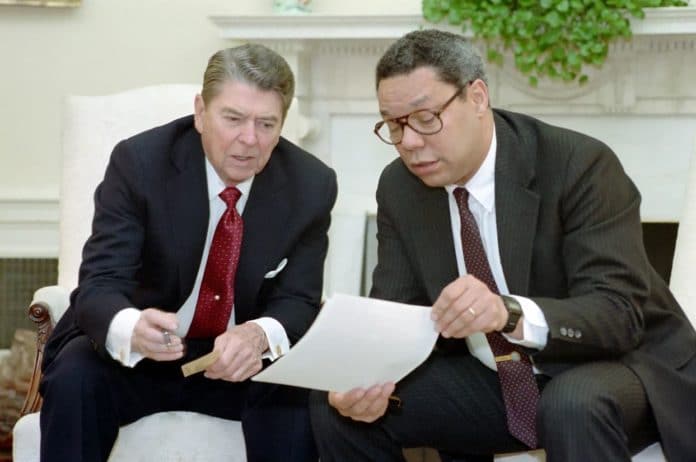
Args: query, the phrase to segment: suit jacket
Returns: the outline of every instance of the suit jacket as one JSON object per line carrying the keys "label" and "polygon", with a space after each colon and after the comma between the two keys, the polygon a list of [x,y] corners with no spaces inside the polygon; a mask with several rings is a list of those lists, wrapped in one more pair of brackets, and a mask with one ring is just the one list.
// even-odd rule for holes
{"label": "suit jacket", "polygon": [[[199,134],[193,126],[193,116],[188,116],[121,141],[113,150],[103,181],[95,191],[95,211],[92,233],[84,247],[78,287],[71,295],[71,305],[56,327],[45,349],[44,367],[50,363],[65,343],[77,335],[86,334],[97,351],[103,352],[108,328],[115,314],[125,307],[157,307],[173,313],[178,310],[192,290],[204,247],[209,217],[209,208],[204,155]],[[327,252],[330,214],[337,192],[335,172],[311,155],[281,137],[264,169],[255,177],[243,214],[244,237],[235,282],[235,320],[238,324],[263,316],[270,316],[282,323],[292,343],[300,338],[316,316],[321,298],[324,260]],[[272,280],[263,277],[285,258],[288,265]]]}
{"label": "suit jacket", "polygon": [[[495,110],[494,115],[498,147],[495,168],[495,204],[500,258],[510,293],[531,298],[539,305],[550,327],[546,348],[533,355],[536,363],[550,376],[591,360],[618,359],[630,366],[641,379],[656,417],[666,454],[678,460],[696,453],[696,333],[666,286],[650,265],[644,249],[639,211],[640,194],[622,168],[614,153],[603,143],[582,134],[548,125],[525,115]],[[373,275],[372,296],[416,304],[431,305],[446,285],[458,277],[446,190],[427,187],[397,159],[384,169],[378,187],[378,263]]]}

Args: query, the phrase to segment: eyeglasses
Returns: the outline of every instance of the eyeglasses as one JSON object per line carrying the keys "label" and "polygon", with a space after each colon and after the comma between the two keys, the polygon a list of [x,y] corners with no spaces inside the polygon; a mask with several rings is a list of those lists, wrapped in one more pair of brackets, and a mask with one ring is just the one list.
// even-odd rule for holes
{"label": "eyeglasses", "polygon": [[444,111],[462,92],[473,80],[458,89],[455,94],[444,103],[438,111],[434,111],[422,109],[400,117],[379,121],[375,126],[373,131],[382,142],[391,145],[398,145],[402,140],[405,126],[409,127],[417,133],[424,135],[432,135],[441,131],[443,127],[443,123],[440,116]]}

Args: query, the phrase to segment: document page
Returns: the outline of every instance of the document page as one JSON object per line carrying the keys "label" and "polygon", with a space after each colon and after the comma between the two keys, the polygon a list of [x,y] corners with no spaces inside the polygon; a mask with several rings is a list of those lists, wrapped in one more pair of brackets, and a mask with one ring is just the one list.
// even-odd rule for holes
{"label": "document page", "polygon": [[434,323],[430,318],[431,307],[417,306],[341,294],[337,294],[326,301],[315,321],[304,336],[289,352],[252,378],[251,380],[290,385],[321,390],[343,392],[358,387],[365,387],[386,382],[397,382],[418,366],[430,355],[438,335]]}

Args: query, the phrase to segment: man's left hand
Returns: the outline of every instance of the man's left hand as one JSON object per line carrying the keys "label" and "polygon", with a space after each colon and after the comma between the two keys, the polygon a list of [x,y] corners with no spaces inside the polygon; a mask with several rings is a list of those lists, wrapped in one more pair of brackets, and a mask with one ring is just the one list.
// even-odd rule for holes
{"label": "man's left hand", "polygon": [[340,414],[353,420],[370,423],[378,419],[384,415],[388,407],[389,399],[395,388],[395,384],[390,382],[379,385],[375,385],[367,389],[357,388],[344,393],[334,392],[329,392],[328,396],[329,404],[335,408]]}
{"label": "man's left hand", "polygon": [[220,379],[235,382],[240,382],[245,380],[262,370],[262,355],[268,348],[267,338],[262,328],[254,323],[248,322],[229,329],[215,339],[214,350],[220,352],[218,359],[205,370],[204,376],[211,379]]}

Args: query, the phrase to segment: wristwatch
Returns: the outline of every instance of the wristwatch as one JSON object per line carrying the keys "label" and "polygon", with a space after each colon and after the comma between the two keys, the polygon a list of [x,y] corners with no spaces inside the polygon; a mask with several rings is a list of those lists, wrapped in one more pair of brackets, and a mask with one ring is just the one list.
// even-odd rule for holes
{"label": "wristwatch", "polygon": [[514,331],[519,321],[523,314],[522,308],[519,303],[515,298],[505,295],[501,295],[501,298],[509,316],[506,325],[502,328],[500,332],[505,333],[509,333]]}

